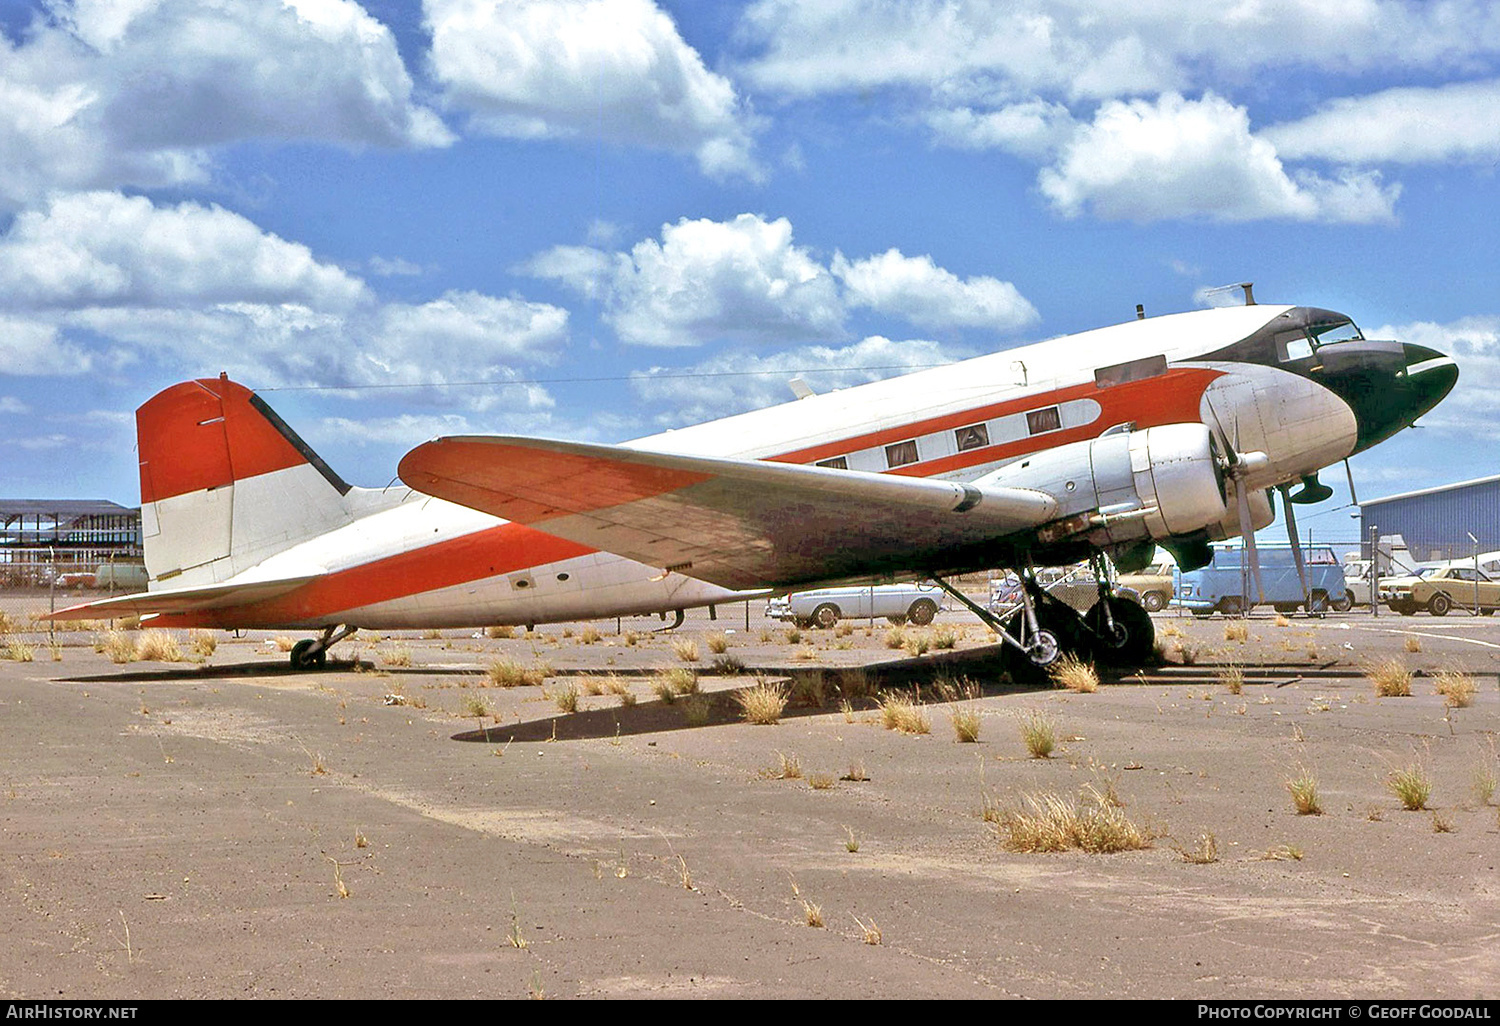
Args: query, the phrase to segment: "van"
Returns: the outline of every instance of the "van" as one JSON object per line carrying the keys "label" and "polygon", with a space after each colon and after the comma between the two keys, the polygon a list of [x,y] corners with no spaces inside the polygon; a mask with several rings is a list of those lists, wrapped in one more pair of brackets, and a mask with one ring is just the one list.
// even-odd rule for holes
{"label": "van", "polygon": [[[1187,609],[1197,616],[1209,616],[1216,611],[1229,615],[1236,615],[1256,605],[1254,575],[1243,563],[1243,548],[1214,546],[1212,563],[1203,568],[1178,574],[1175,604]],[[1310,612],[1349,611],[1353,601],[1346,584],[1343,571],[1331,547],[1309,546],[1303,550],[1310,603],[1306,603]],[[1257,546],[1263,601],[1281,612],[1290,612],[1304,606],[1305,602],[1292,548],[1288,547]]]}

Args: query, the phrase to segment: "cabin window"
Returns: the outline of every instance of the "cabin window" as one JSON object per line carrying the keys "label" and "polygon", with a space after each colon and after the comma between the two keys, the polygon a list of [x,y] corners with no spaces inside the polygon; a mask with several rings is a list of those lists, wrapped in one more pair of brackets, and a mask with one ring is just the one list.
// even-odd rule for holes
{"label": "cabin window", "polygon": [[816,465],[821,467],[848,470],[847,456],[840,456],[818,461]]}
{"label": "cabin window", "polygon": [[1151,357],[1144,358],[1096,369],[1095,374],[1096,386],[1102,388],[1143,380],[1162,375],[1167,372],[1167,363],[1165,355],[1156,355]]}
{"label": "cabin window", "polygon": [[990,445],[988,430],[985,424],[981,423],[956,429],[954,433],[957,449],[963,451],[984,447]]}
{"label": "cabin window", "polygon": [[1028,431],[1032,435],[1058,430],[1061,428],[1059,407],[1053,406],[1047,408],[1031,411],[1026,414]]}
{"label": "cabin window", "polygon": [[917,440],[913,439],[886,446],[885,450],[888,467],[893,468],[918,462]]}

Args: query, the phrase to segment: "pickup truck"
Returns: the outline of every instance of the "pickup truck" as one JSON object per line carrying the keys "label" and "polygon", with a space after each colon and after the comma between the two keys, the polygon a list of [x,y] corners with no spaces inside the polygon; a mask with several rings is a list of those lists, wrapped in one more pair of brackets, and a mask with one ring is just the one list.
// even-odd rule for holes
{"label": "pickup truck", "polygon": [[801,626],[832,627],[841,619],[884,617],[896,625],[909,622],[922,627],[931,623],[942,603],[944,592],[935,585],[913,583],[903,584],[827,588],[795,593],[769,600],[766,610],[766,617],[791,622]]}

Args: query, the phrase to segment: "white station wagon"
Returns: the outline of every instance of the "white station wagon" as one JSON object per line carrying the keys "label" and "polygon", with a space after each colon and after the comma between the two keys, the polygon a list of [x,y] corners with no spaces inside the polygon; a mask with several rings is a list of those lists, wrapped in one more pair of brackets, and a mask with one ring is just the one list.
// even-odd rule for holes
{"label": "white station wagon", "polygon": [[838,587],[805,591],[771,599],[766,608],[766,617],[795,623],[801,626],[832,627],[841,619],[884,617],[896,624],[909,622],[921,626],[931,623],[941,605],[945,593],[935,585],[910,583],[885,585]]}

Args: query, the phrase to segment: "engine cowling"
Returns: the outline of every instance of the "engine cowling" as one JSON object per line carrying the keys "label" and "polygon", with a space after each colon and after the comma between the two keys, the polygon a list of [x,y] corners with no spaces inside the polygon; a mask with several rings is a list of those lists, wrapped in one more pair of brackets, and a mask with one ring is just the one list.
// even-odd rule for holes
{"label": "engine cowling", "polygon": [[1220,523],[1230,515],[1218,448],[1209,428],[1201,423],[1182,423],[1108,435],[1047,450],[1015,462],[973,482],[981,491],[988,485],[1029,488],[1043,491],[1058,499],[1058,519],[1050,537],[1043,527],[1044,541],[1081,536],[1100,548],[1147,538],[1161,540],[1192,533]]}

